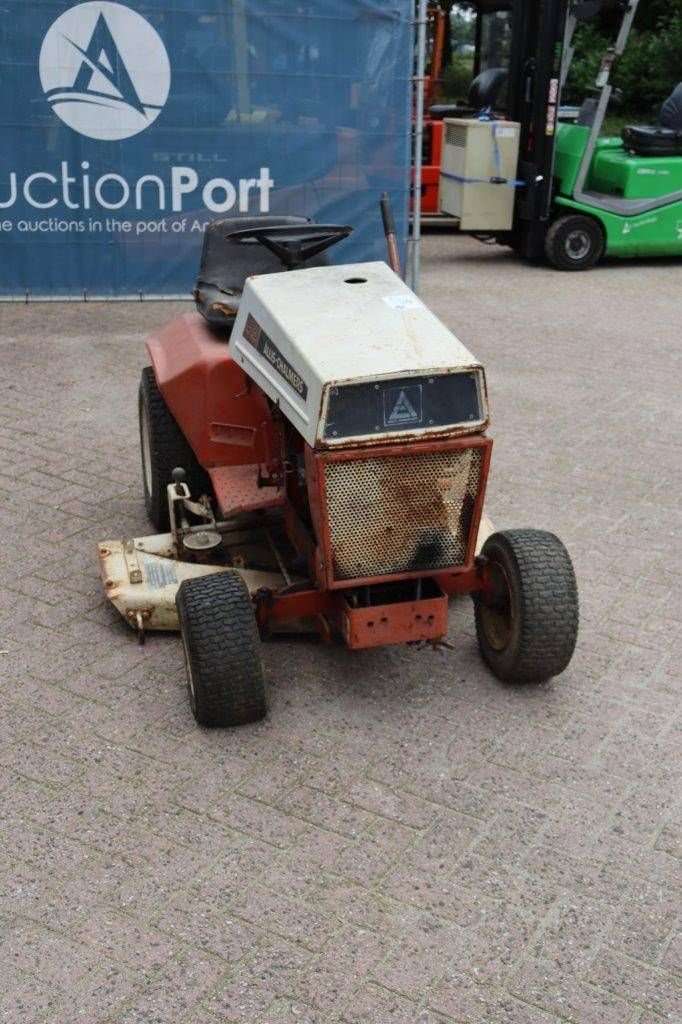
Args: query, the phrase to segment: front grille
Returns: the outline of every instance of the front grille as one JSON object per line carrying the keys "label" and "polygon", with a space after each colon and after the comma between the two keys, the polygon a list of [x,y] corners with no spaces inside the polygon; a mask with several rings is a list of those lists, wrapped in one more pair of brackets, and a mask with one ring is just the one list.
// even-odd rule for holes
{"label": "front grille", "polygon": [[446,125],[446,130],[445,137],[446,145],[461,148],[466,148],[467,140],[467,130],[466,126],[451,123]]}
{"label": "front grille", "polygon": [[339,461],[325,460],[323,465],[334,579],[344,580],[461,566],[466,562],[472,519],[481,480],[485,448],[476,446],[422,453],[411,449],[407,454],[378,454],[373,457]]}

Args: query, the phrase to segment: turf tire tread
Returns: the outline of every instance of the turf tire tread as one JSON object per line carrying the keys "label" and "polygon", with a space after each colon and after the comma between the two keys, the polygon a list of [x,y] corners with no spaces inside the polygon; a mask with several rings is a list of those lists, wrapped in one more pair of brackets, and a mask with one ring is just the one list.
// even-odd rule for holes
{"label": "turf tire tread", "polygon": [[570,557],[563,543],[553,533],[532,529],[518,529],[498,532],[487,539],[482,552],[484,556],[494,556],[495,552],[504,551],[520,584],[518,588],[519,611],[518,631],[511,643],[513,650],[500,657],[487,645],[478,602],[476,602],[476,629],[482,656],[495,673],[506,681],[516,683],[539,682],[560,674],[569,664],[575,648],[579,622],[579,608],[576,578]]}
{"label": "turf tire tread", "polygon": [[186,473],[186,481],[193,499],[197,499],[203,494],[213,495],[209,476],[201,465],[169,409],[158,386],[153,367],[149,366],[142,370],[139,392],[140,405],[145,404],[149,412],[150,428],[150,447],[152,486],[150,494],[143,482],[146,510],[152,525],[160,532],[165,532],[170,528],[166,487],[172,480],[172,471],[177,467],[182,467]]}
{"label": "turf tire tread", "polygon": [[266,697],[262,666],[259,654],[259,639],[251,597],[241,576],[232,570],[182,582],[176,600],[187,658],[191,659],[195,690],[193,711],[198,722],[206,726],[235,726],[257,721],[266,715]]}

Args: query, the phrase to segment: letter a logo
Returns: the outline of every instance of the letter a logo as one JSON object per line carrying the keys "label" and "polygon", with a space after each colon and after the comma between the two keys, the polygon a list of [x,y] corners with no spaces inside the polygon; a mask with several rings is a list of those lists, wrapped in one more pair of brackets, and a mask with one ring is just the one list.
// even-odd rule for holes
{"label": "letter a logo", "polygon": [[42,86],[55,114],[71,128],[88,137],[103,140],[120,140],[134,135],[148,127],[156,118],[165,104],[170,86],[170,65],[164,45],[156,31],[142,16],[121,4],[101,0],[79,4],[62,14],[50,27],[42,44],[39,65]]}
{"label": "letter a logo", "polygon": [[398,389],[394,388],[387,390],[384,395],[384,418],[386,426],[395,426],[421,423],[422,418],[421,385],[416,385]]}

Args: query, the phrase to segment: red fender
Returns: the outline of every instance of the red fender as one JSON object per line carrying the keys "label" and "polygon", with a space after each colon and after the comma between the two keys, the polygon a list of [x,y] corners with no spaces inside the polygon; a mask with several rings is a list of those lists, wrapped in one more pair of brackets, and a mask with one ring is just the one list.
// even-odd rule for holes
{"label": "red fender", "polygon": [[160,391],[202,466],[209,470],[223,466],[239,466],[269,463],[279,449],[267,399],[259,388],[251,383],[242,370],[230,357],[227,340],[219,340],[199,314],[186,314],[172,320],[153,333],[147,340],[147,347]]}

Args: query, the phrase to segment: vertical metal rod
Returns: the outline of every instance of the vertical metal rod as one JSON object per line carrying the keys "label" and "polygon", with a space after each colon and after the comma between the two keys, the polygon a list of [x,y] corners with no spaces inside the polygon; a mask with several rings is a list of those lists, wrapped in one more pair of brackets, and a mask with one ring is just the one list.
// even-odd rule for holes
{"label": "vertical metal rod", "polygon": [[573,187],[573,198],[579,201],[584,194],[583,190],[599,135],[601,131],[612,92],[610,77],[616,58],[622,54],[627,44],[640,0],[630,0],[629,7],[625,10],[615,44],[607,50],[596,79],[596,86],[601,90],[594,118],[588,139]]}
{"label": "vertical metal rod", "polygon": [[264,531],[266,538],[279,567],[281,573],[285,581],[286,585],[290,585],[292,581],[287,569],[278,549],[275,544],[270,530],[266,528]]}
{"label": "vertical metal rod", "polygon": [[234,65],[236,73],[237,93],[237,116],[240,123],[251,114],[251,101],[249,75],[249,55],[245,0],[235,0],[232,13],[233,24],[234,56]]}
{"label": "vertical metal rod", "polygon": [[394,220],[389,196],[387,192],[383,192],[381,197],[380,204],[381,213],[387,247],[388,262],[391,268],[398,276],[402,276],[402,273]]}
{"label": "vertical metal rod", "polygon": [[413,163],[414,167],[412,201],[412,269],[411,284],[413,291],[418,292],[420,275],[421,215],[422,153],[424,118],[424,96],[426,49],[427,0],[419,0],[417,26],[417,64],[415,81],[416,97],[416,106]]}
{"label": "vertical metal rod", "polygon": [[568,74],[573,60],[574,48],[572,44],[577,24],[577,20],[574,14],[569,10],[566,21],[562,58],[560,83],[562,91],[565,86]]}

